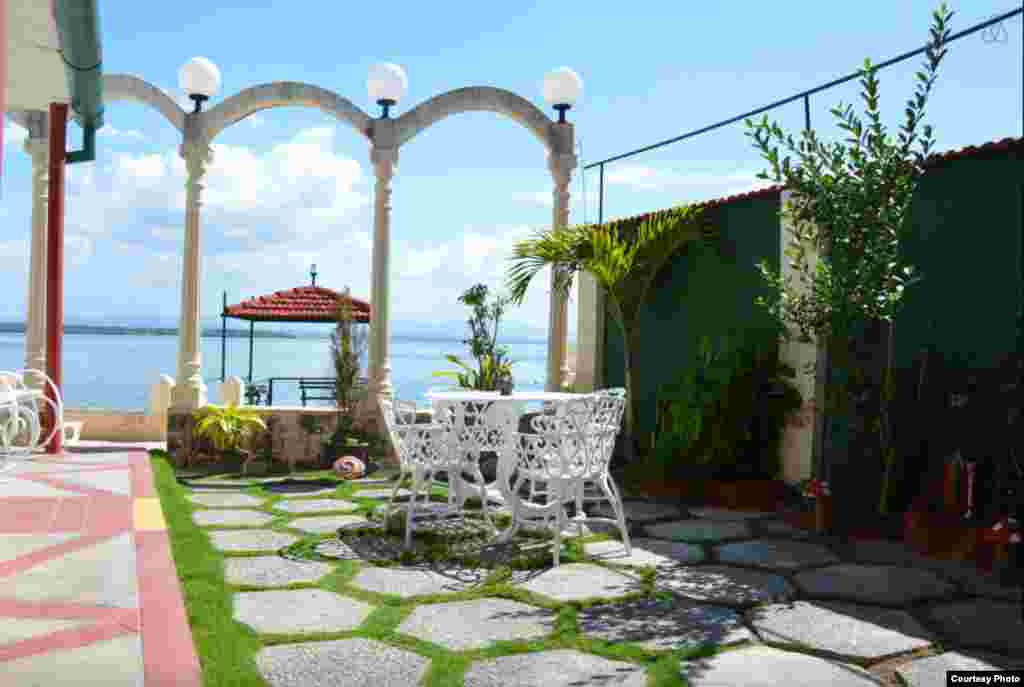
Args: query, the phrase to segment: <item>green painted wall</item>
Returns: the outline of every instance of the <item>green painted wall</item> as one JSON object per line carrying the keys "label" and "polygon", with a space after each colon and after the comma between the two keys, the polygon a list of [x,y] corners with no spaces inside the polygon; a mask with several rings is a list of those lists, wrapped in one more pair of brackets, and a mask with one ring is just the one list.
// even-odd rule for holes
{"label": "green painted wall", "polygon": [[[906,256],[926,278],[906,291],[904,307],[896,319],[896,365],[902,368],[910,367],[914,353],[934,336],[935,347],[943,354],[975,357],[977,367],[991,367],[1013,350],[1021,273],[1022,189],[1024,185],[1024,165],[1020,151],[1005,152],[949,161],[930,169],[922,180],[913,209],[913,230],[903,245]],[[929,322],[935,320],[935,334],[930,331]]]}
{"label": "green painted wall", "polygon": [[[769,321],[754,300],[758,294],[765,293],[755,264],[766,259],[775,270],[779,265],[779,193],[771,193],[708,209],[721,233],[721,250],[702,244],[691,244],[673,259],[656,278],[641,324],[641,340],[635,393],[640,402],[638,424],[639,436],[649,437],[654,428],[657,391],[661,384],[678,379],[692,364],[700,336],[725,334],[732,328],[748,330],[766,326]],[[606,316],[605,367],[606,386],[624,386],[622,338],[621,330],[609,311]]]}

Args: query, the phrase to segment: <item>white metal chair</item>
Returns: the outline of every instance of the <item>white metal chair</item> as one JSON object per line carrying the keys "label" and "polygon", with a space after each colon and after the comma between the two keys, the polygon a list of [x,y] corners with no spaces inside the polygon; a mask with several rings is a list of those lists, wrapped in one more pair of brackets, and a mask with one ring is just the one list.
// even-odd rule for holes
{"label": "white metal chair", "polygon": [[[602,460],[600,442],[596,441],[598,433],[594,422],[597,405],[595,399],[587,397],[565,403],[555,414],[538,415],[530,421],[535,434],[515,432],[511,443],[515,458],[514,465],[507,468],[511,473],[502,474],[499,478],[508,482],[514,521],[513,530],[521,524],[535,524],[551,528],[554,534],[553,558],[555,566],[559,566],[562,536],[569,521],[566,512],[566,506],[574,500],[585,479],[594,473],[593,465]],[[533,489],[531,483],[543,483],[541,488]]]}
{"label": "white metal chair", "polygon": [[[452,459],[460,464],[448,473],[450,492],[454,491],[460,506],[464,507],[466,501],[475,491],[481,501],[481,510],[486,523],[492,530],[496,529],[488,507],[489,496],[488,485],[480,467],[482,453],[493,452],[500,455],[504,448],[511,428],[506,426],[507,418],[494,415],[503,411],[498,405],[487,401],[460,401],[438,404],[438,416],[434,419],[447,429],[446,437]],[[469,473],[473,481],[464,480],[463,473]]]}
{"label": "white metal chair", "polygon": [[[380,408],[389,434],[400,462],[400,475],[384,512],[385,523],[396,510],[404,510],[406,515],[405,530],[405,548],[411,548],[413,532],[417,521],[428,519],[437,519],[461,514],[462,508],[454,490],[449,489],[448,503],[431,503],[430,494],[437,472],[457,473],[461,463],[456,455],[450,452],[450,443],[445,425],[435,423],[416,423],[416,409],[414,404],[400,401],[380,400]],[[406,477],[411,478],[410,497],[406,503],[396,503],[398,491]]]}
{"label": "white metal chair", "polygon": [[[58,431],[64,432],[63,403],[59,391],[51,379],[43,372],[33,369],[28,369],[18,372],[0,371],[0,411],[5,417],[0,423],[0,451],[10,454],[29,453],[49,443]],[[25,383],[26,375],[32,375],[46,386],[50,386],[51,397],[47,397],[41,389],[33,389]],[[42,437],[43,420],[42,411],[46,408],[50,409],[55,420],[47,436]]]}

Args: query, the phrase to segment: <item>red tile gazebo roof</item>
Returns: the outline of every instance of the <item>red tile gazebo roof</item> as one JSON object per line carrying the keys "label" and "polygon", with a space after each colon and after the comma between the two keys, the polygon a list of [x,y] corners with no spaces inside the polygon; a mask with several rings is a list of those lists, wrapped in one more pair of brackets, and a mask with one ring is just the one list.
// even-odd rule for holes
{"label": "red tile gazebo roof", "polygon": [[[278,291],[266,296],[261,296],[246,300],[238,304],[225,307],[223,315],[232,318],[252,321],[295,322],[317,323],[322,322],[335,322],[337,318],[337,303],[342,294],[333,290],[318,286],[303,286],[284,291]],[[352,297],[355,313],[355,321],[365,323],[370,322],[371,306],[367,301]]]}

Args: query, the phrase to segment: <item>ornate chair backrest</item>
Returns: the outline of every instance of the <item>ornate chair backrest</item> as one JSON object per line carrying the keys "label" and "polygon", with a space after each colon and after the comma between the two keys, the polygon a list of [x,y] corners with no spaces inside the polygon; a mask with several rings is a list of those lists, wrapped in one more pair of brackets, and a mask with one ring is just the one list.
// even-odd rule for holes
{"label": "ornate chair backrest", "polygon": [[595,422],[598,406],[595,398],[587,396],[557,404],[554,414],[544,414],[533,417],[530,423],[535,435],[520,434],[517,444],[521,466],[552,479],[572,479],[584,477],[595,470],[601,459],[600,444],[597,440],[601,433]]}
{"label": "ornate chair backrest", "polygon": [[625,390],[612,389],[599,392],[593,395],[596,406],[594,432],[592,437],[595,447],[595,452],[601,457],[591,465],[595,474],[607,471],[611,461],[615,446],[616,439],[620,431],[626,403]]}
{"label": "ornate chair backrest", "polygon": [[397,400],[381,399],[379,404],[388,434],[392,442],[402,468],[407,470],[412,464],[409,436],[416,417],[415,403]]}
{"label": "ornate chair backrest", "polygon": [[500,451],[506,438],[505,431],[499,423],[495,423],[487,415],[498,411],[490,401],[459,401],[439,405],[439,415],[435,419],[446,427],[462,452],[470,455],[471,458],[478,458],[481,451]]}

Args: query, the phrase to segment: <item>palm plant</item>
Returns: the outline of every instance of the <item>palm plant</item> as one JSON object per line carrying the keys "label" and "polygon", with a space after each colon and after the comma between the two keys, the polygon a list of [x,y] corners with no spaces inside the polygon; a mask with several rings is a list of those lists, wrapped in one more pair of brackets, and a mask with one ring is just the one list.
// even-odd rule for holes
{"label": "palm plant", "polygon": [[[703,208],[685,206],[644,218],[633,232],[622,223],[543,229],[532,238],[516,244],[507,276],[511,302],[521,304],[534,277],[547,266],[555,270],[554,288],[567,295],[577,272],[586,271],[591,273],[607,295],[613,316],[623,331],[625,385],[629,400],[625,414],[625,435],[634,437],[637,402],[635,387],[637,355],[639,346],[641,313],[652,283],[660,270],[687,242],[700,240],[706,233]],[[632,439],[626,442],[627,459],[632,460],[635,449]]]}
{"label": "palm plant", "polygon": [[[266,430],[267,425],[257,410],[231,404],[224,406],[207,406],[195,412],[197,422],[194,433],[199,437],[209,439],[217,450],[227,454],[249,454],[250,452],[242,448],[251,437]],[[251,455],[244,463],[247,467]]]}

